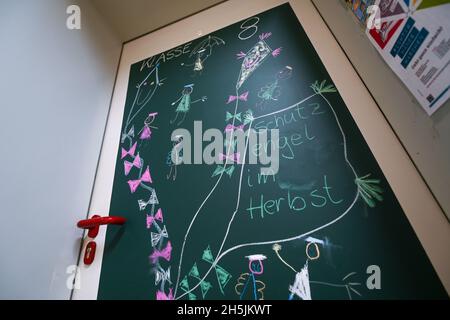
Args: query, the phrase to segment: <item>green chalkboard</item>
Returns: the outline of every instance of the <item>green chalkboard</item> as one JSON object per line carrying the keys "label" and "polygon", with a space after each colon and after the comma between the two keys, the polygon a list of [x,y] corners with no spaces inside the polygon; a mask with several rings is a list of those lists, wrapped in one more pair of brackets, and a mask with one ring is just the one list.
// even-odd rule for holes
{"label": "green chalkboard", "polygon": [[[285,4],[135,64],[131,68],[109,215],[124,215],[128,220],[124,227],[108,227],[98,295],[99,299],[377,299],[448,298],[446,293],[396,198],[353,119],[290,6]],[[191,157],[194,163],[195,150],[204,150],[211,142],[201,142],[202,133],[214,128],[233,137],[244,131],[244,147],[227,140],[218,142],[224,153],[213,153],[216,160],[225,159],[224,164],[207,164],[203,158],[195,159],[202,164],[186,164]],[[269,156],[279,154],[279,168],[275,175],[262,175],[260,169],[269,166],[261,162],[250,164],[250,156],[262,154],[267,148]],[[187,146],[188,135],[172,136],[174,129],[185,128],[191,135],[192,149],[179,149],[180,145]],[[177,147],[172,155],[185,162],[174,164],[171,155],[173,146]],[[249,139],[252,131],[260,133],[257,141]]]}

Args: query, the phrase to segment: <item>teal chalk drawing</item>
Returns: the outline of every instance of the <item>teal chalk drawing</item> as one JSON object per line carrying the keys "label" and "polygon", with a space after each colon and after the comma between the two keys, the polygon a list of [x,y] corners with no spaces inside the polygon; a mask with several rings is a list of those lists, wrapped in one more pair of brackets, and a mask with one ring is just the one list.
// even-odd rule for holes
{"label": "teal chalk drawing", "polygon": [[[197,262],[194,263],[189,272],[178,285],[179,288],[188,295],[188,300],[196,300],[197,296],[191,292],[198,287],[191,289],[190,287],[188,277],[198,280],[199,285],[201,293],[203,299],[205,299],[207,294],[213,287],[211,283],[201,278],[201,274]],[[230,273],[222,267],[218,265],[215,265],[216,278],[220,292],[225,296],[224,289],[232,277]],[[201,259],[205,262],[209,264],[213,264],[215,260],[209,245],[203,252]]]}
{"label": "teal chalk drawing", "polygon": [[199,99],[192,101],[191,96],[193,92],[194,88],[194,84],[189,84],[184,86],[181,96],[175,101],[170,105],[175,106],[178,102],[178,104],[175,110],[176,114],[175,118],[170,121],[170,124],[174,124],[177,121],[179,114],[182,114],[182,118],[177,124],[178,126],[182,124],[184,121],[187,113],[189,112],[192,105],[198,102],[203,102],[207,101],[207,97],[205,96],[204,96]]}
{"label": "teal chalk drawing", "polygon": [[327,85],[326,82],[326,80],[323,80],[320,84],[319,81],[316,81],[313,85],[312,83],[311,87],[316,94],[330,93],[334,93],[337,92],[336,88],[331,84]]}
{"label": "teal chalk drawing", "polygon": [[289,66],[286,66],[276,74],[274,81],[266,85],[260,89],[257,95],[260,100],[257,104],[257,108],[258,107],[262,109],[269,103],[273,101],[278,101],[278,99],[281,95],[281,87],[280,83],[284,80],[288,80],[292,76],[293,68]]}
{"label": "teal chalk drawing", "polygon": [[383,196],[382,198],[381,193],[383,193],[383,189],[379,185],[381,180],[377,179],[367,179],[372,175],[370,174],[355,179],[355,182],[358,187],[359,194],[368,206],[372,208],[376,206],[376,200],[383,201]]}

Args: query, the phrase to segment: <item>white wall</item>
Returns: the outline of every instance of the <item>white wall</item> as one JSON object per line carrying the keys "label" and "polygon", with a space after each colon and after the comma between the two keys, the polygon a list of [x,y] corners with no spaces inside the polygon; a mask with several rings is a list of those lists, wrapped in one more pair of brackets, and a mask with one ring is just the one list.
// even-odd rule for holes
{"label": "white wall", "polygon": [[[44,0],[0,0],[0,225],[0,299],[67,299],[71,293],[66,287],[66,268],[76,263],[82,234],[75,226],[77,220],[86,217],[117,67],[121,48],[121,44],[88,1]],[[82,30],[68,30],[66,26],[66,7],[71,4],[78,4],[81,8]]]}
{"label": "white wall", "polygon": [[125,0],[90,0],[92,3],[118,33],[122,41],[125,42],[166,25],[224,1],[225,0]]}

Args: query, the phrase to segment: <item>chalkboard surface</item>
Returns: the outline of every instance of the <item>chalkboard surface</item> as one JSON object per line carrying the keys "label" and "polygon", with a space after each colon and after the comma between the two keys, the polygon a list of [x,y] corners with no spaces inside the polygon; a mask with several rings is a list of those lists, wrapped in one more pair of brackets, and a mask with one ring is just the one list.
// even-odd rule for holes
{"label": "chalkboard surface", "polygon": [[[445,291],[389,185],[308,38],[289,5],[285,4],[135,64],[131,68],[109,215],[124,215],[128,220],[124,227],[108,227],[98,295],[98,299],[240,299],[244,300],[275,299],[380,299],[447,298]],[[224,138],[223,154],[214,154],[223,164],[207,164],[194,152],[206,150],[210,142],[202,141],[202,133],[211,128],[236,136],[244,131],[244,149]],[[279,153],[279,169],[275,175],[262,175],[260,169],[269,165],[249,163],[250,156],[275,147]],[[174,151],[174,159],[182,159],[185,163],[173,163],[171,149],[185,143],[189,138],[171,134],[180,127],[191,132],[192,148]],[[267,140],[251,145],[249,137],[251,130],[263,132],[269,129]],[[202,164],[187,164],[189,158]],[[279,137],[270,134],[278,128]]]}

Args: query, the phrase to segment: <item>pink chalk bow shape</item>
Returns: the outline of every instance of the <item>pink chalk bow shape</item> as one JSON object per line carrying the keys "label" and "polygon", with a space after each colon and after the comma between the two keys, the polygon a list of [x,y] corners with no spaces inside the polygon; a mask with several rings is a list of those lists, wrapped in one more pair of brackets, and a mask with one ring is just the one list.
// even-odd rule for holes
{"label": "pink chalk bow shape", "polygon": [[279,56],[282,50],[281,46],[280,48],[278,48],[274,50],[273,49],[272,56],[275,57]]}
{"label": "pink chalk bow shape", "polygon": [[228,104],[232,102],[237,100],[237,99],[241,101],[247,101],[247,100],[249,93],[248,91],[238,96],[236,96],[230,95],[228,100],[227,103]]}
{"label": "pink chalk bow shape", "polygon": [[157,211],[157,213],[155,215],[155,219],[161,222],[163,222],[163,217],[162,210],[160,207]]}
{"label": "pink chalk bow shape", "polygon": [[270,37],[272,34],[273,33],[270,32],[266,33],[262,33],[259,37],[260,40],[264,40]]}
{"label": "pink chalk bow shape", "polygon": [[130,180],[127,182],[130,188],[131,192],[132,193],[136,192],[137,189],[141,183],[146,182],[152,183],[152,179],[150,173],[150,172],[148,165],[144,173],[139,179],[135,180]]}
{"label": "pink chalk bow shape", "polygon": [[158,290],[156,294],[156,299],[159,300],[172,300],[174,299],[172,289],[171,287],[169,290],[169,293],[167,294],[162,291],[160,291]]}
{"label": "pink chalk bow shape", "polygon": [[133,157],[134,157],[135,151],[136,151],[137,143],[136,141],[134,144],[128,151],[122,147],[121,152],[121,159],[122,159],[129,155]]}
{"label": "pink chalk bow shape", "polygon": [[223,160],[227,159],[232,162],[237,163],[241,162],[240,161],[240,154],[239,152],[234,154],[226,156],[225,154],[220,153],[219,155],[219,159],[223,161]]}
{"label": "pink chalk bow shape", "polygon": [[242,52],[240,52],[237,54],[236,55],[238,60],[246,57],[246,53],[245,53],[241,51]]}
{"label": "pink chalk bow shape", "polygon": [[155,248],[153,252],[149,257],[153,264],[154,264],[161,258],[167,260],[165,261],[170,261],[171,259],[171,254],[172,248],[171,243],[172,242],[168,241],[167,246],[163,249],[160,251],[156,249]]}
{"label": "pink chalk bow shape", "polygon": [[124,167],[125,175],[127,176],[133,167],[140,168],[141,168],[142,164],[141,157],[140,159],[139,153],[135,158],[133,162],[125,161],[124,162]]}
{"label": "pink chalk bow shape", "polygon": [[145,125],[140,136],[140,139],[143,140],[147,140],[151,138],[152,131],[151,130],[149,126],[147,125]]}
{"label": "pink chalk bow shape", "polygon": [[157,220],[161,222],[163,222],[163,217],[162,210],[163,209],[159,208],[154,216],[150,215],[147,215],[146,221],[147,225],[147,229],[150,229],[154,221]]}
{"label": "pink chalk bow shape", "polygon": [[225,132],[232,132],[236,130],[239,130],[244,131],[245,125],[241,125],[237,126],[230,124],[228,124],[225,129]]}

